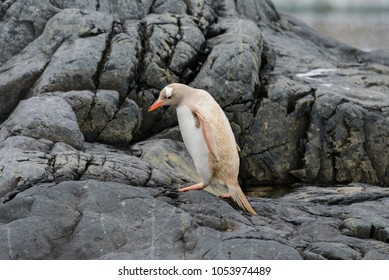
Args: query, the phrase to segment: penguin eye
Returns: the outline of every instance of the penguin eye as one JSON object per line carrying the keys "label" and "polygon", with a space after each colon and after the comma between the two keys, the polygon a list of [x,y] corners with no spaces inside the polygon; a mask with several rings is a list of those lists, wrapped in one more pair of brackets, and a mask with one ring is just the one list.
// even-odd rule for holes
{"label": "penguin eye", "polygon": [[168,86],[165,88],[166,93],[165,91],[166,97],[167,99],[171,99],[173,92],[173,88],[172,88]]}

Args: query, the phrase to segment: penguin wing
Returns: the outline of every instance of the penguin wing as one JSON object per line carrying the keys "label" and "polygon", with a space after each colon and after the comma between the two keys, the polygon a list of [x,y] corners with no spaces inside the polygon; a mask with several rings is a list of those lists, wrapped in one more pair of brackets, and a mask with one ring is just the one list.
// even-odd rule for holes
{"label": "penguin wing", "polygon": [[197,117],[198,118],[202,133],[209,151],[216,160],[220,159],[216,143],[216,140],[214,130],[211,125],[198,110],[194,110],[193,112]]}

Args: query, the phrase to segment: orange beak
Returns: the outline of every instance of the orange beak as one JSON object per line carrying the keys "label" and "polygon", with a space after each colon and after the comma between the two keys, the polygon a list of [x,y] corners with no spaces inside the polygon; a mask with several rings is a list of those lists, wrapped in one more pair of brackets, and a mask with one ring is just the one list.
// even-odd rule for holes
{"label": "orange beak", "polygon": [[151,105],[148,109],[148,112],[150,112],[164,105],[164,101],[157,101]]}

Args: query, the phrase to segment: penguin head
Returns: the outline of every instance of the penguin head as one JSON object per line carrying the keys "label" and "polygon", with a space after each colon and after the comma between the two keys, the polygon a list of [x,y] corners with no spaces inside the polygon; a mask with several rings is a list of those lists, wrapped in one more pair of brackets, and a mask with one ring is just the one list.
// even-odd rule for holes
{"label": "penguin head", "polygon": [[175,84],[170,84],[163,88],[160,92],[158,99],[148,108],[148,112],[150,112],[162,106],[171,106],[169,105],[179,106],[184,98],[185,94],[185,88],[189,88],[189,87],[182,84],[174,83]]}

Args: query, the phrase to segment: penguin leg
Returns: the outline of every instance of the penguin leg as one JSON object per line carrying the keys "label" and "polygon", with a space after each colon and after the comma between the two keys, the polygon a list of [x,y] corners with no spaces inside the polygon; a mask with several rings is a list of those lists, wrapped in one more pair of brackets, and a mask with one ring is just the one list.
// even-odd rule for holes
{"label": "penguin leg", "polygon": [[178,189],[179,192],[183,192],[191,190],[201,190],[208,186],[207,185],[201,182],[201,183],[196,184],[186,187],[185,187]]}

